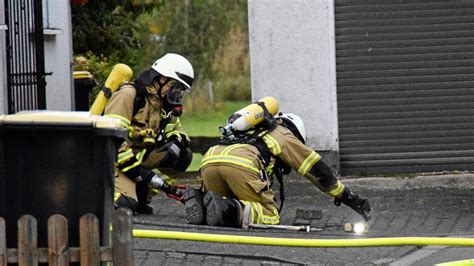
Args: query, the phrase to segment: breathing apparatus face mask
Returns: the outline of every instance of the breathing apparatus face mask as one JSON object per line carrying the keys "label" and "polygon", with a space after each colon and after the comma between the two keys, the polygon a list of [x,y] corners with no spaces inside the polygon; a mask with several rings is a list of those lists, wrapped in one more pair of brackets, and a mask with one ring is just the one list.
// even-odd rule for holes
{"label": "breathing apparatus face mask", "polygon": [[175,116],[181,116],[182,112],[183,99],[186,92],[186,88],[180,83],[176,81],[172,80],[163,85],[161,91],[161,95],[160,95],[163,100],[163,107],[166,112],[171,112]]}
{"label": "breathing apparatus face mask", "polygon": [[186,91],[184,87],[180,83],[176,82],[173,82],[170,87],[166,93],[166,101],[171,104],[176,105],[182,105],[183,98]]}

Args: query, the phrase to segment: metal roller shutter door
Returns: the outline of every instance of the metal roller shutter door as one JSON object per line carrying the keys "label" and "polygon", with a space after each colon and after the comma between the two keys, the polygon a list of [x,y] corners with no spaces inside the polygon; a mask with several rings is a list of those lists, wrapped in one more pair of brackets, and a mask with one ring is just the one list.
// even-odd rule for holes
{"label": "metal roller shutter door", "polygon": [[401,173],[464,170],[474,170],[474,1],[380,0],[335,0],[337,90],[341,171],[343,175]]}

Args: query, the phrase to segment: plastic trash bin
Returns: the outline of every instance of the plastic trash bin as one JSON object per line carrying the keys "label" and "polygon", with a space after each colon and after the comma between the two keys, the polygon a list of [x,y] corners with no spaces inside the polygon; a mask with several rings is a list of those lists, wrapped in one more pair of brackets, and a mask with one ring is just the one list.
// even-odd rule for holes
{"label": "plastic trash bin", "polygon": [[89,97],[91,91],[97,84],[93,77],[91,73],[87,71],[73,71],[74,83],[74,88],[75,110],[78,111],[88,111],[90,102]]}
{"label": "plastic trash bin", "polygon": [[99,218],[101,245],[109,245],[111,216],[113,211],[114,167],[118,145],[126,138],[127,130],[121,127],[117,119],[95,116],[85,112],[26,111],[11,115],[0,115],[0,216],[5,218],[7,230],[7,248],[17,248],[17,221],[23,214],[30,214],[38,220],[38,247],[47,247],[47,219],[54,214],[64,215],[68,219],[69,247],[79,247],[79,219],[84,214],[91,213]]}

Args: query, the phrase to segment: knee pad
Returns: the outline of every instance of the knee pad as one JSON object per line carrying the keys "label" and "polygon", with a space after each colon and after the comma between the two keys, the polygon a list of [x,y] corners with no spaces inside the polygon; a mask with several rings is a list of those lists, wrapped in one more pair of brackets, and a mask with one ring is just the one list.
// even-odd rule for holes
{"label": "knee pad", "polygon": [[150,153],[147,157],[143,163],[144,166],[149,169],[158,168],[170,168],[179,171],[183,172],[188,168],[192,161],[193,154],[190,148],[189,147],[182,149],[179,153],[178,157],[175,152],[165,149],[161,148]]}

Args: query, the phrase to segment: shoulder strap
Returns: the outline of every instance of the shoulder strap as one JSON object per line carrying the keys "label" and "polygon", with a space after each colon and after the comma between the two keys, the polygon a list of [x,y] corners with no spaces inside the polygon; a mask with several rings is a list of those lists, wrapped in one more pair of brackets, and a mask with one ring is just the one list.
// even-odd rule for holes
{"label": "shoulder strap", "polygon": [[146,88],[142,85],[142,83],[138,81],[134,82],[128,82],[123,84],[123,85],[127,84],[131,85],[135,88],[136,92],[136,96],[134,101],[133,110],[133,116],[143,107],[145,106],[146,102],[145,96],[147,91],[146,92]]}
{"label": "shoulder strap", "polygon": [[139,109],[143,107],[146,103],[144,95],[144,90],[146,93],[146,89],[141,89],[139,83],[135,83],[130,81],[126,81],[122,83],[121,83],[119,87],[113,92],[109,89],[104,86],[103,88],[102,86],[102,90],[107,98],[110,98],[113,93],[116,92],[120,91],[122,89],[126,86],[130,86],[136,90],[136,95],[134,100],[133,109],[133,116],[137,113]]}
{"label": "shoulder strap", "polygon": [[279,188],[280,206],[277,212],[281,213],[285,199],[284,190],[284,186],[283,175],[279,168],[277,167],[275,167],[274,172],[274,174],[276,178],[279,183]]}
{"label": "shoulder strap", "polygon": [[256,140],[252,143],[248,143],[250,144],[257,148],[262,159],[264,163],[264,167],[267,167],[270,162],[272,154],[271,153],[268,147],[264,141],[260,138],[256,138]]}
{"label": "shoulder strap", "polygon": [[138,110],[145,106],[146,102],[145,96],[142,94],[138,94],[137,92],[137,94],[134,101],[133,110],[133,117],[136,113],[137,115]]}
{"label": "shoulder strap", "polygon": [[291,170],[291,167],[287,166],[279,157],[274,158],[276,159],[274,166],[274,174],[280,186],[279,190],[280,194],[280,204],[279,213],[281,212],[285,198],[284,191],[284,185],[283,176],[289,174]]}

